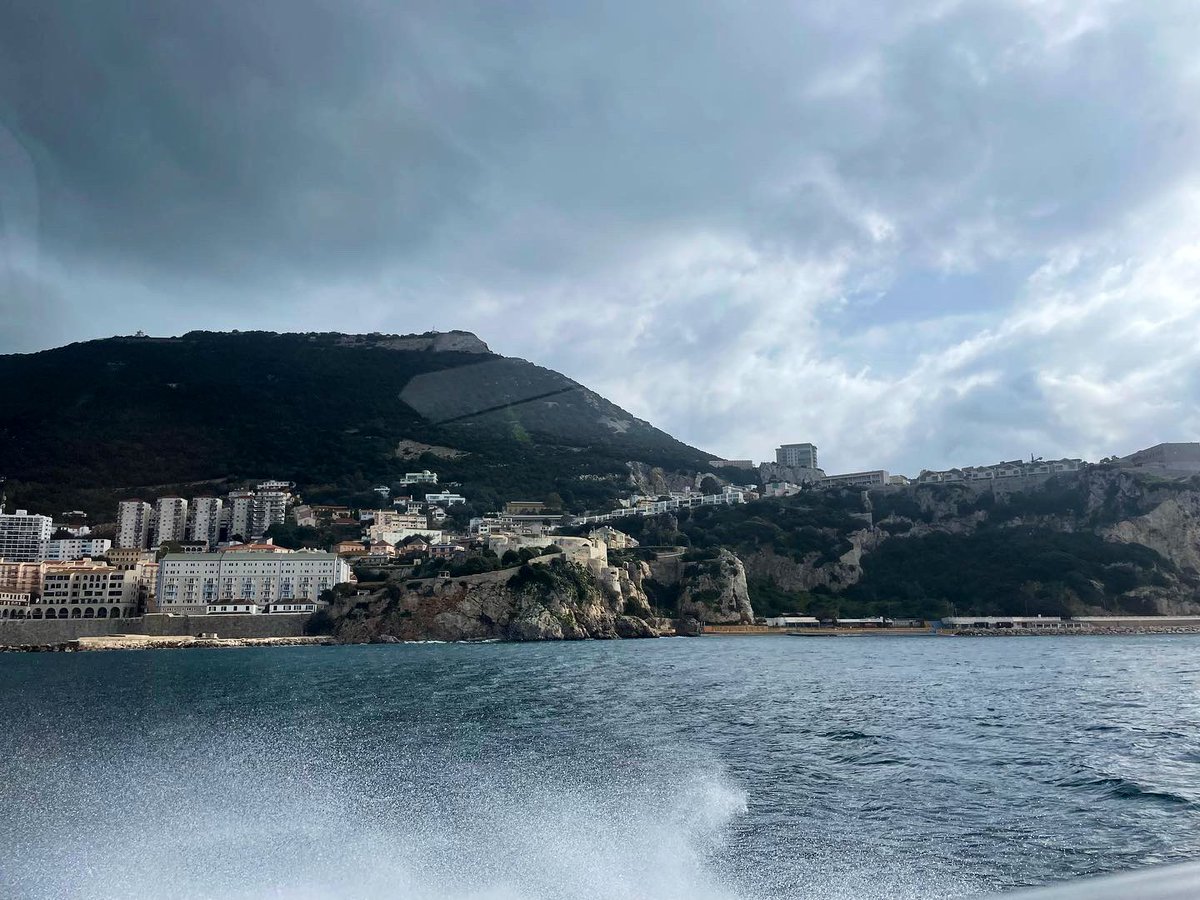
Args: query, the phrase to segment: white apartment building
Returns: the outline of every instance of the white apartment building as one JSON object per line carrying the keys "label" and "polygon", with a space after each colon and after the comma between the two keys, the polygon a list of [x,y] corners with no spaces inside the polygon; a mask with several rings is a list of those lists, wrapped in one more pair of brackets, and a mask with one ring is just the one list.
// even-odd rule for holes
{"label": "white apartment building", "polygon": [[776,449],[776,464],[783,466],[815,469],[819,468],[817,458],[817,447],[810,443],[798,443],[794,444],[784,444]]}
{"label": "white apartment building", "polygon": [[227,603],[251,603],[261,606],[297,600],[318,601],[323,591],[351,580],[351,568],[345,560],[332,553],[303,551],[292,553],[249,552],[221,552],[202,554],[166,554],[161,562],[158,576],[157,603],[160,613],[205,614],[209,605]]}
{"label": "white apartment building", "polygon": [[139,549],[148,547],[153,521],[153,509],[149,503],[134,499],[120,502],[118,512],[118,530],[116,546],[120,548]]}
{"label": "white apartment building", "polygon": [[89,538],[50,539],[42,544],[41,558],[47,561],[65,561],[93,557],[105,556],[110,550],[112,546],[112,541],[108,539]]}
{"label": "white apartment building", "polygon": [[591,531],[588,536],[589,540],[595,543],[603,542],[609,550],[616,550],[632,549],[639,546],[639,542],[631,536],[615,529],[610,526],[602,526]]}
{"label": "white apartment building", "polygon": [[607,513],[577,517],[572,520],[572,524],[577,525],[608,522],[632,516],[651,516],[660,515],[677,509],[719,505],[738,505],[747,501],[747,492],[727,486],[722,493],[705,495],[694,493],[689,495],[654,501],[643,498],[639,500],[637,506],[620,508]]}
{"label": "white apartment building", "polygon": [[41,596],[31,600],[28,617],[32,619],[53,618],[127,618],[138,614],[141,601],[149,597],[152,580],[147,566],[121,570],[114,566],[97,565],[89,567],[48,567],[44,575]]}
{"label": "white apartment building", "polygon": [[284,523],[293,498],[290,482],[269,481],[258,484],[257,491],[235,491],[228,495],[229,538],[237,535],[248,541],[263,537],[271,525]]}
{"label": "white apartment building", "polygon": [[885,485],[889,483],[890,476],[888,472],[883,470],[870,470],[872,471],[857,472],[828,476],[821,480],[820,485],[832,487],[840,486],[851,487],[868,487]]}
{"label": "white apartment building", "polygon": [[789,496],[799,493],[803,490],[802,486],[790,482],[782,481],[765,483],[763,496],[773,498],[777,498]]}
{"label": "white apartment building", "polygon": [[189,509],[187,532],[188,541],[206,542],[209,547],[215,547],[219,540],[221,522],[224,505],[223,500],[218,497],[197,497],[192,500]]}
{"label": "white apartment building", "polygon": [[387,510],[378,510],[375,515],[373,523],[368,530],[368,536],[373,541],[385,541],[392,543],[402,539],[410,534],[425,533],[431,532],[428,526],[427,517],[423,514],[410,514]]}
{"label": "white apartment building", "polygon": [[36,561],[40,559],[44,543],[49,540],[53,532],[52,517],[40,515],[31,515],[25,510],[18,509],[13,513],[0,513],[0,559],[21,562]]}
{"label": "white apartment building", "polygon": [[1048,461],[1040,459],[1028,461],[1020,460],[1008,461],[986,466],[972,466],[947,470],[923,470],[917,480],[921,483],[953,483],[969,481],[989,481],[1006,478],[1026,476],[1046,476],[1063,473],[1079,471],[1085,464],[1082,459],[1065,458]]}
{"label": "white apartment building", "polygon": [[187,538],[186,527],[188,515],[188,503],[186,499],[177,497],[163,497],[156,500],[154,518],[154,545],[161,546],[164,542],[173,541],[182,541]]}
{"label": "white apartment building", "polygon": [[458,494],[449,492],[425,493],[425,502],[431,504],[443,504],[450,506],[457,504],[465,504],[466,498]]}
{"label": "white apartment building", "polygon": [[292,501],[291,482],[269,481],[258,484],[251,511],[250,534],[246,537],[261,538],[273,524],[281,524],[286,521],[287,511]]}
{"label": "white apartment building", "polygon": [[404,478],[400,480],[400,484],[404,485],[423,484],[438,484],[438,475],[428,470],[424,470],[420,472],[410,472],[405,474]]}

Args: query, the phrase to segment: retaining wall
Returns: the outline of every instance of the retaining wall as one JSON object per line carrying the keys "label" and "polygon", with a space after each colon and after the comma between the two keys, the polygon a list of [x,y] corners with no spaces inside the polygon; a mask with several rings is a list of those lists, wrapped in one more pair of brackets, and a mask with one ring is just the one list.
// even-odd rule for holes
{"label": "retaining wall", "polygon": [[304,627],[311,616],[303,614],[280,614],[189,616],[156,614],[124,619],[0,620],[0,646],[64,643],[80,638],[120,634],[143,634],[157,636],[196,636],[212,632],[224,638],[292,637],[304,635]]}

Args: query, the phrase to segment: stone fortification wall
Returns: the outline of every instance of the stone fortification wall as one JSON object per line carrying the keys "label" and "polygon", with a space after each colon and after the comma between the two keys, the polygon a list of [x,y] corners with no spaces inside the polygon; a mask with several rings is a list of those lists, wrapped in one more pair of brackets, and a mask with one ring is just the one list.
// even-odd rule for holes
{"label": "stone fortification wall", "polygon": [[309,614],[182,616],[151,614],[143,617],[124,619],[17,620],[0,622],[0,646],[14,646],[64,643],[83,637],[95,637],[116,634],[143,634],[155,636],[197,636],[214,632],[221,638],[293,637],[303,635]]}

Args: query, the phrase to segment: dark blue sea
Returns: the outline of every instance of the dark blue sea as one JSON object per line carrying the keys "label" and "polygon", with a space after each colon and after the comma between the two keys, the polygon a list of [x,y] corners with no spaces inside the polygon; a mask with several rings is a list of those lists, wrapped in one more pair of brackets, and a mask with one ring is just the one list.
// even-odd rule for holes
{"label": "dark blue sea", "polygon": [[932,898],[964,896],[1200,856],[1200,637],[870,638],[737,637],[522,645],[407,645],[0,655],[0,896],[7,898],[760,898]]}

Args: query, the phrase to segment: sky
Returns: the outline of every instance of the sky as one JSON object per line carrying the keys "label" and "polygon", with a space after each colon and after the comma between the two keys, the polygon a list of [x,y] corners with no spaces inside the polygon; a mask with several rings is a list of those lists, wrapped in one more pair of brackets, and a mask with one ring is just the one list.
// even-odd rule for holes
{"label": "sky", "polygon": [[927,2],[440,2],[364,0],[134,0],[120,4],[10,0],[0,6],[0,353],[26,352],[111,334],[176,334],[193,329],[373,332],[474,331],[495,350],[559,370],[681,439],[722,456],[763,460],[779,442],[813,441],[829,473],[881,467],[899,473],[1036,456],[1097,459],[1165,441],[1200,439],[1200,5],[1191,0],[931,0]]}

